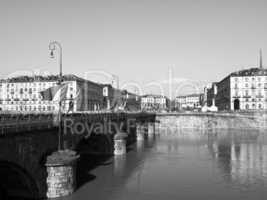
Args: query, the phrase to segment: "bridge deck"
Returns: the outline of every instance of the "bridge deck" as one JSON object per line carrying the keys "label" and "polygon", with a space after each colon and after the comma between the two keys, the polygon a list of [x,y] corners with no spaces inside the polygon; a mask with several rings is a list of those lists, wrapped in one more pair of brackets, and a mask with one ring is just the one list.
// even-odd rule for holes
{"label": "bridge deck", "polygon": [[[51,113],[38,113],[32,114],[34,113],[24,114],[21,113],[3,114],[0,113],[0,136],[4,136],[11,133],[18,133],[30,131],[39,130],[50,129],[58,127],[58,115]],[[69,114],[63,114],[63,119],[70,118],[80,121],[85,121],[88,123],[97,122],[101,122],[105,120],[110,121],[127,120],[125,119],[131,118],[142,121],[142,119],[149,120],[147,119],[153,120],[156,115],[151,113],[135,112],[122,112],[118,113],[104,112],[92,113],[94,112],[76,112]]]}

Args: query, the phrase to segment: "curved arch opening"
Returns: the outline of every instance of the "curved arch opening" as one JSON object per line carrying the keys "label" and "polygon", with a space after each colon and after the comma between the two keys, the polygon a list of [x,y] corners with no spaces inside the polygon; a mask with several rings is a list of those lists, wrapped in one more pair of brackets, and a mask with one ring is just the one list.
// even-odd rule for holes
{"label": "curved arch opening", "polygon": [[29,174],[28,172],[21,167],[13,163],[4,161],[0,161],[0,199],[3,200],[18,200],[16,199],[25,200],[33,200],[38,198],[39,196],[39,191],[37,185],[34,180]]}
{"label": "curved arch opening", "polygon": [[86,183],[91,181],[95,179],[96,177],[92,174],[90,172],[91,170],[96,168],[98,166],[102,165],[106,165],[110,164],[105,162],[111,157],[113,151],[113,147],[111,139],[111,137],[104,135],[98,135],[92,134],[89,138],[81,140],[76,147],[76,151],[79,153],[80,157],[77,164],[77,181],[77,186],[78,188],[85,184]]}

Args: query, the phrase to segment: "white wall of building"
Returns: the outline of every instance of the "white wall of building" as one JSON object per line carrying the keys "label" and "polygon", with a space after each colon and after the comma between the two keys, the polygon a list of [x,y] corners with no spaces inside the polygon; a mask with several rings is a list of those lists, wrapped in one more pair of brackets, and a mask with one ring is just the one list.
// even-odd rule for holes
{"label": "white wall of building", "polygon": [[[1,110],[16,111],[30,111],[28,112],[36,111],[36,112],[40,111],[44,112],[45,111],[54,111],[58,110],[58,101],[56,96],[52,101],[43,101],[40,92],[45,90],[51,87],[56,86],[56,81],[35,81],[33,82],[0,82],[0,102],[1,100],[0,106]],[[67,93],[67,99],[70,99],[71,95],[75,98],[77,90],[76,81],[68,81],[69,85]],[[64,109],[68,109],[69,100],[66,100],[63,104]],[[76,104],[73,108],[75,109]]]}
{"label": "white wall of building", "polygon": [[235,99],[239,99],[240,103],[240,108],[241,110],[254,109],[267,109],[267,76],[239,76],[235,77],[235,76],[230,78],[231,100],[231,110],[234,110],[234,101]]}

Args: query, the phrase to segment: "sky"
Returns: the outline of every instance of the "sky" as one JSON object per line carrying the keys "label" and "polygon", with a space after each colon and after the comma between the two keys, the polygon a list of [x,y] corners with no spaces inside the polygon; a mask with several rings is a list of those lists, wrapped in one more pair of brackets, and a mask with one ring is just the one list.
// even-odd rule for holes
{"label": "sky", "polygon": [[[156,87],[154,83],[166,84],[171,76],[175,80],[188,80],[198,84],[203,84],[221,80],[231,72],[250,67],[258,66],[259,60],[259,48],[263,49],[263,64],[267,55],[267,0],[261,0],[164,0],[67,0],[4,0],[0,0],[0,23],[1,27],[0,44],[0,77],[4,78],[25,73],[58,73],[58,59],[50,59],[48,46],[50,41],[59,41],[63,48],[63,70],[65,74],[75,74],[83,77],[87,73],[87,78],[101,81],[103,74],[113,74],[119,77],[121,87],[129,82],[148,87]],[[151,88],[147,92],[154,91]]]}

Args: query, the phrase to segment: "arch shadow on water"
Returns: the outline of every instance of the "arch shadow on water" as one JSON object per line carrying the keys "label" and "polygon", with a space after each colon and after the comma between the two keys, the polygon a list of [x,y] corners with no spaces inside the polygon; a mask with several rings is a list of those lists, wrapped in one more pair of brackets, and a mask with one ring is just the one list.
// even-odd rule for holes
{"label": "arch shadow on water", "polygon": [[95,180],[97,177],[89,172],[100,166],[113,164],[112,163],[108,161],[112,156],[113,148],[113,144],[110,136],[104,135],[99,135],[93,134],[89,137],[91,138],[85,139],[85,138],[80,141],[76,147],[76,150],[80,156],[80,159],[78,160],[77,167],[77,188],[78,188],[91,181]]}
{"label": "arch shadow on water", "polygon": [[13,163],[6,161],[0,161],[0,199],[3,200],[34,200],[39,198],[39,190],[37,185],[34,179],[33,178],[26,170],[19,166]]}

